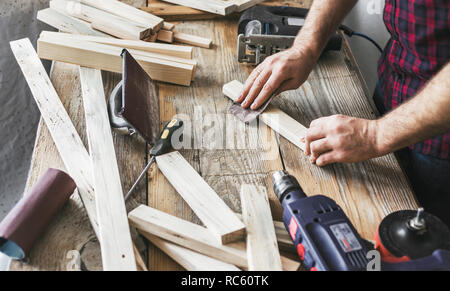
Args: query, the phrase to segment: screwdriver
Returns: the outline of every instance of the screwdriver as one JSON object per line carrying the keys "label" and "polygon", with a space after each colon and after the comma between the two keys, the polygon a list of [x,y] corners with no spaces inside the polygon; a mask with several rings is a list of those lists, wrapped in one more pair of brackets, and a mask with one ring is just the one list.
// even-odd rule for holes
{"label": "screwdriver", "polygon": [[130,196],[134,190],[149,168],[154,162],[157,156],[167,153],[172,147],[172,139],[173,133],[179,129],[183,127],[183,122],[181,119],[173,118],[163,129],[158,139],[153,146],[150,151],[150,155],[151,159],[139,176],[136,181],[128,192],[125,197],[125,202]]}

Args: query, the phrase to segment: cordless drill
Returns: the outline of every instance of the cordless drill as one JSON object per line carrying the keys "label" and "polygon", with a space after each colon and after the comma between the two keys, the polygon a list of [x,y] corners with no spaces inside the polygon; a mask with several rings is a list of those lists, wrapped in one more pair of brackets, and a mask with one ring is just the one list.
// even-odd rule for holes
{"label": "cordless drill", "polygon": [[299,256],[302,261],[307,268],[312,271],[365,271],[368,263],[366,256],[369,249],[366,242],[361,238],[348,218],[340,207],[331,199],[322,195],[307,197],[295,178],[284,171],[279,171],[274,173],[273,177],[274,191],[283,206],[283,221],[293,241]]}

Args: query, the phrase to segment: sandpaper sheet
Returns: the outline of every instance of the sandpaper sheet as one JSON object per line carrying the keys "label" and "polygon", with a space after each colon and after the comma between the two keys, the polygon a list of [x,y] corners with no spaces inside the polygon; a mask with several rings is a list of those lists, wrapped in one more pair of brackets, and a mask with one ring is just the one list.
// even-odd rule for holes
{"label": "sandpaper sheet", "polygon": [[47,226],[73,193],[76,187],[75,183],[70,176],[60,170],[49,168],[39,179],[28,194],[23,197],[9,213],[0,224],[0,251],[14,259],[24,259],[27,255],[32,247],[33,243],[41,236]]}
{"label": "sandpaper sheet", "polygon": [[155,83],[125,48],[122,53],[123,63],[123,68],[122,103],[122,108],[119,114],[131,124],[144,138],[149,144],[154,144],[159,134],[160,125],[159,110],[159,101],[157,87]]}
{"label": "sandpaper sheet", "polygon": [[249,123],[256,119],[267,107],[270,103],[272,99],[277,95],[273,94],[269,99],[256,110],[246,109],[242,108],[240,103],[235,102],[230,106],[229,111],[237,117],[242,121],[246,123]]}

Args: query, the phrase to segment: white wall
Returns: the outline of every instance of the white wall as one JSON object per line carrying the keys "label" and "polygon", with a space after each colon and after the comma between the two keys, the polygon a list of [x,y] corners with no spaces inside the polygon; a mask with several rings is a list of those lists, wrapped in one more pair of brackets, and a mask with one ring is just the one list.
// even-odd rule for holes
{"label": "white wall", "polygon": [[[383,49],[389,38],[389,34],[383,22],[382,16],[384,5],[384,0],[360,0],[356,6],[344,20],[344,24],[356,31],[366,34],[375,40]],[[364,77],[368,85],[370,92],[373,92],[377,81],[377,62],[380,56],[380,54],[376,47],[368,41],[354,35],[349,41],[353,52]]]}

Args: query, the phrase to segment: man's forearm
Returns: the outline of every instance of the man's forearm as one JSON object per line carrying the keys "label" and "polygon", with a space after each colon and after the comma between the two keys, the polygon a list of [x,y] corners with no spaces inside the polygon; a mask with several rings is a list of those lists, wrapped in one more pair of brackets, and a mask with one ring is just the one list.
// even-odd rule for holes
{"label": "man's forearm", "polygon": [[347,14],[353,7],[356,4],[357,0],[314,0],[309,12],[307,18],[303,27],[298,34],[294,43],[293,48],[306,49],[314,56],[318,59],[332,34],[334,33],[339,25]]}
{"label": "man's forearm", "polygon": [[448,63],[415,97],[408,101],[378,120],[377,121],[377,145],[382,155],[441,134],[450,131],[450,63]]}

